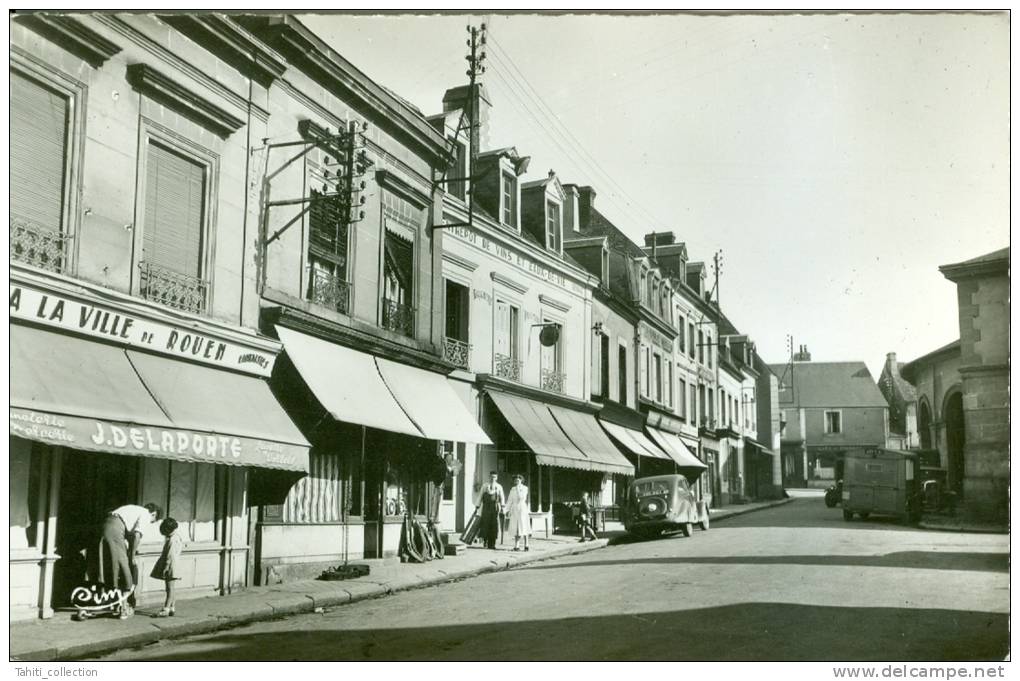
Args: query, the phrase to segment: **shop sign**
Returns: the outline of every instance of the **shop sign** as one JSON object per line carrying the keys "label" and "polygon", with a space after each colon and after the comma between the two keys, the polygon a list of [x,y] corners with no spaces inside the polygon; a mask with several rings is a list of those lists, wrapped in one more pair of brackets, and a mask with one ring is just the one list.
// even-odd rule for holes
{"label": "shop sign", "polygon": [[307,472],[307,448],[296,445],[236,436],[174,428],[150,426],[55,414],[20,408],[10,407],[10,434],[17,437],[81,450],[120,454],[147,456],[204,463],[213,463],[274,468],[278,469]]}
{"label": "shop sign", "polygon": [[640,322],[639,327],[642,338],[648,339],[649,343],[658,347],[667,353],[673,353],[673,342],[661,333],[644,322]]}
{"label": "shop sign", "polygon": [[45,291],[29,286],[12,282],[10,290],[9,311],[11,318],[33,322],[171,356],[266,377],[271,376],[275,355],[260,349],[199,332],[194,329],[165,323],[62,294]]}
{"label": "shop sign", "polygon": [[585,289],[575,282],[567,279],[561,274],[550,268],[477,232],[464,226],[454,226],[446,229],[445,231],[519,269],[527,272],[542,280],[548,281],[559,287],[569,290],[579,295],[583,295]]}

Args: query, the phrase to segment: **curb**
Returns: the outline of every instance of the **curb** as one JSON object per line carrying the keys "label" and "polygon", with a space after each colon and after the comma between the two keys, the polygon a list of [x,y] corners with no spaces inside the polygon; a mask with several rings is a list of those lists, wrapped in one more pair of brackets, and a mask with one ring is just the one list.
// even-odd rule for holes
{"label": "curb", "polygon": [[758,505],[748,508],[744,508],[728,512],[724,515],[717,518],[710,518],[711,523],[721,522],[729,518],[735,517],[749,513],[764,510],[794,502],[797,499],[791,497],[770,502],[766,504]]}
{"label": "curb", "polygon": [[233,615],[220,616],[212,615],[191,621],[162,622],[152,625],[152,630],[131,634],[115,639],[84,644],[75,644],[64,647],[49,647],[10,655],[10,660],[43,662],[71,660],[172,639],[230,629],[260,621],[267,621],[292,615],[310,613],[319,608],[340,606],[405,591],[429,587],[490,573],[505,571],[530,563],[583,553],[603,548],[608,545],[608,540],[600,539],[589,543],[557,547],[534,555],[503,558],[475,568],[457,569],[424,577],[399,577],[392,581],[382,582],[351,582],[350,586],[359,586],[363,588],[343,588],[326,593],[270,592],[253,604],[251,610]]}
{"label": "curb", "polygon": [[916,525],[920,528],[933,531],[980,534],[990,534],[1009,535],[1009,527],[993,528],[988,528],[962,525],[941,525],[921,522]]}

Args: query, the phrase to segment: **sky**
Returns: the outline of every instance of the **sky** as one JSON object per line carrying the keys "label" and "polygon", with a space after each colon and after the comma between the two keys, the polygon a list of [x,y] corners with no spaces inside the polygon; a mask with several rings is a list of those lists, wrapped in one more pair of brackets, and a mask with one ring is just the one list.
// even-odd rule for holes
{"label": "sky", "polygon": [[955,286],[938,272],[939,265],[965,260],[1009,245],[1009,26],[1006,14],[926,14],[702,15],[661,14],[653,16],[564,15],[390,16],[304,15],[301,20],[366,74],[431,115],[441,111],[444,90],[466,83],[467,25],[486,22],[488,31],[485,85],[492,101],[488,148],[511,146],[532,159],[527,180],[538,179],[553,168],[562,181],[595,187],[596,207],[639,244],[648,232],[673,230],[693,261],[708,261],[721,249],[720,302],[724,312],[772,364],[787,361],[787,336],[809,348],[815,361],[864,360],[877,378],[888,351],[907,362],[959,337]]}

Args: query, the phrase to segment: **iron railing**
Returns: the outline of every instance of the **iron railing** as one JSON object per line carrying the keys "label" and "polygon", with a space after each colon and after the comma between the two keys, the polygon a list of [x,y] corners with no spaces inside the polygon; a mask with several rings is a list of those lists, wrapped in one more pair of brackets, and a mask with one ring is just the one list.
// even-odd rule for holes
{"label": "iron railing", "polygon": [[494,367],[493,372],[495,376],[520,383],[523,367],[523,362],[515,357],[505,355],[497,353],[494,356]]}
{"label": "iron railing", "polygon": [[471,344],[449,337],[444,337],[443,350],[443,358],[458,367],[464,369],[469,369]]}
{"label": "iron railing", "polygon": [[385,329],[396,332],[409,337],[413,337],[414,331],[414,310],[411,305],[399,303],[389,300],[383,299],[383,307],[382,324]]}
{"label": "iron railing", "polygon": [[200,278],[180,273],[150,262],[143,261],[138,264],[141,271],[140,290],[141,296],[150,301],[169,307],[197,314],[205,314],[208,301],[209,282]]}
{"label": "iron railing", "polygon": [[67,246],[72,237],[67,234],[12,216],[10,220],[10,256],[13,260],[57,273],[65,273],[67,268]]}
{"label": "iron railing", "polygon": [[562,394],[564,391],[565,373],[549,369],[542,369],[541,374],[541,386],[543,390]]}
{"label": "iron railing", "polygon": [[344,314],[349,314],[352,285],[338,276],[327,271],[312,268],[309,284],[309,300],[313,303]]}

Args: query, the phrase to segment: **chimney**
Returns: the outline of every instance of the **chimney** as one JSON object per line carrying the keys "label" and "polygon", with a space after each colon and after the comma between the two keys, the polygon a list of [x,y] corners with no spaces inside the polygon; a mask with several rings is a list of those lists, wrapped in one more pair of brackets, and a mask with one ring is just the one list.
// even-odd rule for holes
{"label": "chimney", "polygon": [[580,194],[576,185],[571,184],[567,184],[562,186],[566,195],[564,203],[564,227],[570,229],[572,233],[577,234],[581,232],[581,225],[579,212]]}
{"label": "chimney", "polygon": [[793,361],[800,362],[811,362],[811,355],[808,350],[806,345],[799,345],[799,351],[793,355]]}
{"label": "chimney", "polygon": [[675,234],[672,232],[652,232],[644,236],[645,246],[648,247],[656,246],[671,245],[675,243]]}
{"label": "chimney", "polygon": [[887,354],[886,368],[890,376],[899,377],[899,372],[898,365],[895,352],[891,352]]}
{"label": "chimney", "polygon": [[464,85],[448,89],[443,98],[443,113],[462,110],[468,111],[471,117],[469,121],[472,146],[476,155],[488,147],[489,142],[488,133],[489,114],[491,107],[491,102],[483,84],[476,82],[470,101],[470,109],[468,106],[470,85]]}
{"label": "chimney", "polygon": [[590,224],[591,216],[591,212],[596,195],[596,191],[591,186],[579,186],[577,189],[579,194],[578,203],[578,219],[579,223],[582,227]]}

